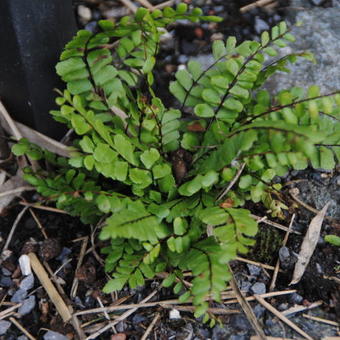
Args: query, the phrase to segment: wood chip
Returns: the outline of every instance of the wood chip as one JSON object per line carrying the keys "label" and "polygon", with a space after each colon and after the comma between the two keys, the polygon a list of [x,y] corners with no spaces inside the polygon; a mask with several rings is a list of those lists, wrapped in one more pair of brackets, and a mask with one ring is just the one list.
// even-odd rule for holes
{"label": "wood chip", "polygon": [[285,316],[271,305],[261,297],[256,295],[255,294],[255,299],[264,307],[276,316],[294,330],[305,338],[309,340],[313,340],[313,338],[311,337],[301,329],[297,326]]}
{"label": "wood chip", "polygon": [[52,302],[55,306],[58,312],[62,318],[64,322],[68,322],[71,320],[72,316],[66,304],[59,294],[55,287],[49,278],[47,273],[45,269],[37,257],[35,253],[29,253],[28,255],[30,259],[32,268],[37,277],[49,296]]}
{"label": "wood chip", "polygon": [[328,202],[324,207],[312,220],[309,226],[301,246],[301,249],[298,256],[298,260],[295,266],[292,279],[289,285],[296,284],[300,281],[305,271],[314,252],[316,246],[319,239],[321,228],[324,218],[330,202]]}

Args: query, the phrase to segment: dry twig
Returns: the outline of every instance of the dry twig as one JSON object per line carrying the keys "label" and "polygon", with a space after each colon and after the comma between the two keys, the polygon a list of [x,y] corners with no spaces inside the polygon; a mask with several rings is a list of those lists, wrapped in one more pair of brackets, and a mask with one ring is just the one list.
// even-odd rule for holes
{"label": "dry twig", "polygon": [[[104,311],[108,312],[112,312],[122,310],[127,310],[137,308],[146,308],[158,306],[162,306],[164,309],[166,305],[170,305],[172,309],[174,305],[179,305],[182,303],[177,299],[173,299],[171,300],[167,300],[135,304],[115,305],[102,308],[96,308],[85,310],[79,311],[74,314],[78,316],[83,315],[90,314],[103,313]],[[229,292],[221,292],[221,299],[224,300],[224,304],[228,304],[237,303],[237,299],[235,299],[236,295]],[[278,296],[295,293],[297,290],[289,290],[285,291],[281,291],[262,294],[261,297],[266,298]],[[256,299],[252,296],[244,298],[248,301],[253,301]],[[211,300],[211,297],[208,297],[207,300]],[[189,301],[184,303],[190,303],[190,299]]]}
{"label": "dry twig", "polygon": [[298,305],[292,307],[282,312],[282,314],[286,316],[297,313],[302,311],[309,310],[320,306],[324,303],[322,302],[324,301],[320,300],[313,303],[308,306]]}
{"label": "dry twig", "polygon": [[241,7],[240,10],[241,13],[245,13],[257,7],[262,7],[267,5],[273,2],[275,0],[257,0],[259,1],[255,1],[255,2],[245,6]]}
{"label": "dry twig", "polygon": [[146,340],[149,335],[154,327],[160,316],[160,313],[156,313],[156,314],[152,321],[146,330],[141,339],[142,340]]}
{"label": "dry twig", "polygon": [[302,314],[303,317],[310,319],[314,321],[315,321],[327,324],[332,326],[339,327],[340,325],[338,322],[333,321],[325,319],[319,317],[313,316],[306,314]]}
{"label": "dry twig", "polygon": [[12,317],[10,317],[9,320],[22,332],[25,336],[31,340],[37,340],[37,338],[33,337],[17,320]]}
{"label": "dry twig", "polygon": [[29,211],[33,218],[37,224],[43,235],[45,239],[48,239],[48,236],[44,228],[40,222],[38,218],[34,212],[30,207],[29,210]]}
{"label": "dry twig", "polygon": [[216,201],[219,201],[223,199],[228,193],[237,181],[241,175],[243,171],[246,164],[247,163],[242,163],[242,164],[238,170],[236,174],[232,180],[228,185],[227,188],[222,191],[219,196],[218,196]]}
{"label": "dry twig", "polygon": [[[273,291],[275,287],[277,277],[279,270],[280,264],[280,260],[278,257],[273,274],[271,283],[269,289],[271,291]],[[282,247],[285,247],[287,243],[290,232],[291,229],[295,219],[295,214],[293,214],[287,231],[285,235],[284,239],[282,243]]]}
{"label": "dry twig", "polygon": [[77,272],[81,266],[84,258],[87,247],[88,241],[88,237],[85,237],[83,240],[81,247],[81,248],[78,261],[76,267],[74,279],[72,285],[70,296],[73,298],[76,296],[78,285],[78,279],[76,276]]}
{"label": "dry twig", "polygon": [[69,322],[72,317],[67,305],[61,297],[58,292],[49,278],[47,273],[37,257],[34,253],[29,253],[28,255],[30,259],[32,268],[39,280],[49,296],[52,302],[55,306],[58,312],[62,318],[64,322]]}
{"label": "dry twig", "polygon": [[10,232],[8,236],[5,244],[1,252],[0,262],[1,264],[1,258],[3,254],[8,248],[13,236],[16,229],[22,217],[28,208],[29,207],[24,207],[20,213],[17,216],[11,228]]}
{"label": "dry twig", "polygon": [[[114,325],[115,325],[119,322],[125,319],[135,312],[139,307],[136,307],[124,313],[112,322],[111,322],[107,325],[96,332],[87,337],[86,340],[93,339],[97,337],[101,334],[106,331]],[[157,292],[157,290],[155,290],[150,294],[146,297],[146,298],[142,300],[140,304],[142,304],[146,302],[152,298]]]}
{"label": "dry twig", "polygon": [[234,277],[231,267],[228,264],[228,268],[232,276],[230,283],[231,286],[242,309],[246,315],[249,321],[256,333],[259,337],[262,340],[266,340],[266,336],[255,315],[250,305],[246,299],[245,299],[240,290]]}
{"label": "dry twig", "polygon": [[293,329],[298,333],[304,337],[309,340],[313,340],[313,338],[311,337],[301,329],[297,326],[285,316],[271,305],[261,297],[257,295],[255,295],[256,300],[264,307],[276,316],[282,321],[287,324],[287,325]]}

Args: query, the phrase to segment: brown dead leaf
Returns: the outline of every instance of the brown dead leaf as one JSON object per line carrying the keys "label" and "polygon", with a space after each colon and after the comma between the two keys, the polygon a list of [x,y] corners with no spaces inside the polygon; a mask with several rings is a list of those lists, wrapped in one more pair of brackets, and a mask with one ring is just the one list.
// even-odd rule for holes
{"label": "brown dead leaf", "polygon": [[204,132],[206,130],[205,127],[203,127],[199,122],[195,122],[192,124],[187,126],[187,130],[193,132]]}
{"label": "brown dead leaf", "polygon": [[316,246],[319,239],[321,227],[327,210],[330,203],[329,201],[323,208],[312,220],[309,226],[303,241],[301,247],[299,254],[297,263],[295,265],[293,276],[290,285],[298,283],[302,277],[314,252]]}
{"label": "brown dead leaf", "polygon": [[234,206],[234,202],[231,198],[227,198],[226,200],[219,205],[220,207],[225,209],[226,208],[232,208]]}

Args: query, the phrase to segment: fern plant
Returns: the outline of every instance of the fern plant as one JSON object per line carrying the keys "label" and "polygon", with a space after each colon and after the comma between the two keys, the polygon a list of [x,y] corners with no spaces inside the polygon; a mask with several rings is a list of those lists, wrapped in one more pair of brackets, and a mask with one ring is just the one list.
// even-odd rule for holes
{"label": "fern plant", "polygon": [[[303,169],[310,165],[316,168],[332,169],[339,159],[340,126],[338,122],[340,98],[339,91],[321,96],[316,86],[305,89],[293,87],[272,96],[264,89],[265,81],[276,72],[288,72],[287,65],[301,57],[312,60],[310,53],[294,53],[277,58],[278,50],[294,39],[284,22],[263,33],[260,41],[245,41],[238,45],[234,37],[214,42],[212,48],[214,61],[206,70],[196,61],[189,61],[187,68],[178,71],[170,85],[170,91],[177,100],[177,107],[166,108],[158,96],[153,74],[161,35],[165,27],[179,19],[219,21],[216,17],[204,17],[200,9],[188,10],[187,5],[181,4],[176,7],[151,12],[141,7],[133,17],[124,17],[117,23],[100,20],[98,33],[81,30],[66,46],[56,67],[57,73],[68,86],[56,100],[61,109],[51,112],[56,120],[65,124],[77,134],[69,159],[58,157],[24,140],[13,146],[13,152],[17,155],[25,154],[35,159],[44,159],[50,164],[49,171],[26,169],[25,178],[49,201],[56,201],[56,206],[80,217],[84,223],[94,223],[104,217],[100,238],[109,242],[102,252],[107,255],[105,269],[113,275],[104,288],[105,293],[120,290],[127,284],[132,288],[143,285],[145,280],[167,273],[162,286],[171,287],[183,302],[190,299],[196,307],[195,316],[210,319],[207,311],[210,300],[220,301],[220,293],[225,289],[230,277],[226,264],[240,253],[246,253],[254,241],[258,226],[244,205],[246,201],[260,202],[275,216],[280,217],[285,206],[279,195],[281,184],[271,182],[275,176],[283,175],[290,169]],[[191,271],[191,278],[183,278],[183,271]]]}

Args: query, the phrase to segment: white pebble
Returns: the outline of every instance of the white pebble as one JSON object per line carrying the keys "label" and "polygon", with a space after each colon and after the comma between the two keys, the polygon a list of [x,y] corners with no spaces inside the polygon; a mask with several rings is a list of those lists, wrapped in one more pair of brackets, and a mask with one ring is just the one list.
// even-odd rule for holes
{"label": "white pebble", "polygon": [[170,320],[176,320],[181,319],[181,317],[180,313],[177,309],[173,309],[171,310],[170,311],[169,316]]}
{"label": "white pebble", "polygon": [[21,255],[19,259],[19,264],[21,271],[21,273],[25,276],[26,276],[32,273],[30,262],[30,260],[28,256],[26,255]]}
{"label": "white pebble", "polygon": [[84,22],[87,22],[91,20],[92,16],[91,10],[87,7],[83,5],[79,5],[77,10],[80,17]]}

